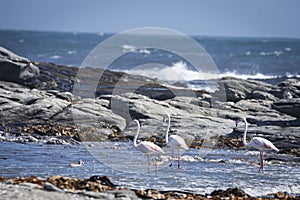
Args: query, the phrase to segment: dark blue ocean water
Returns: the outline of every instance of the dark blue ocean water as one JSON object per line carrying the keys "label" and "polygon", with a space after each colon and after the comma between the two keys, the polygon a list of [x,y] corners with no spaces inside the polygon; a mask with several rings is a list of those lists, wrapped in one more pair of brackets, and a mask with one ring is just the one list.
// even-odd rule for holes
{"label": "dark blue ocean water", "polygon": [[[215,63],[222,77],[228,75],[249,78],[272,78],[280,76],[300,76],[300,39],[282,38],[256,38],[220,37],[190,36],[194,40],[204,48]],[[100,43],[114,35],[106,33],[76,33],[54,32],[22,31],[0,30],[0,45],[14,52],[19,55],[26,57],[33,61],[42,61],[52,62],[58,64],[80,66],[89,53]],[[132,73],[157,77],[160,79],[175,80],[180,78],[174,74],[154,73],[151,67],[144,70],[138,70],[137,66],[154,63],[158,63],[168,67],[190,81],[204,78],[193,71],[193,67],[181,57],[170,52],[154,49],[136,49],[135,46],[129,45],[125,39],[120,47],[123,49],[124,55],[116,60],[110,67],[115,70],[120,70]],[[190,53],[194,51],[178,41],[178,47],[185,49]],[[107,48],[107,54],[104,56],[115,56],[111,49]],[[165,40],[166,36],[162,35],[161,41]]]}

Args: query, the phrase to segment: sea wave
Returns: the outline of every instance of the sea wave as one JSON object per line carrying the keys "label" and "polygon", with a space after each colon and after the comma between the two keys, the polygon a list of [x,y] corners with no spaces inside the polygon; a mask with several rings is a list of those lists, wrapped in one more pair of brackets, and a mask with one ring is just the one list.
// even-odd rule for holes
{"label": "sea wave", "polygon": [[[221,72],[217,73],[201,71],[197,71],[189,69],[186,62],[180,61],[174,63],[170,66],[166,66],[154,64],[153,65],[149,64],[147,66],[143,67],[134,68],[130,70],[124,70],[122,71],[131,74],[145,76],[165,81],[184,81],[188,82],[198,80],[212,80],[221,78],[226,77],[234,77],[244,79],[265,79],[280,78],[274,75],[269,75],[261,73],[251,74],[242,74],[235,71],[229,71],[221,73]],[[286,74],[287,77],[299,76],[292,74]]]}

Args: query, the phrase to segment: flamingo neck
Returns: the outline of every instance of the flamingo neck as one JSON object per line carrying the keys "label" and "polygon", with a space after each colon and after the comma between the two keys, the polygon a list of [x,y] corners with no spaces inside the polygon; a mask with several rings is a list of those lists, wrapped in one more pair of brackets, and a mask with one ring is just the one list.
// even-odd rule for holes
{"label": "flamingo neck", "polygon": [[244,133],[243,138],[243,142],[244,146],[248,146],[249,145],[246,140],[246,136],[248,128],[248,124],[246,118],[243,118],[243,120],[245,124]]}
{"label": "flamingo neck", "polygon": [[135,136],[134,139],[133,143],[134,147],[137,147],[137,140],[140,130],[140,124],[138,120],[135,120],[135,121],[137,124],[137,131]]}
{"label": "flamingo neck", "polygon": [[170,116],[167,112],[168,122],[168,124],[165,136],[166,143],[170,142],[169,141],[168,139],[169,135],[169,130],[171,121]]}

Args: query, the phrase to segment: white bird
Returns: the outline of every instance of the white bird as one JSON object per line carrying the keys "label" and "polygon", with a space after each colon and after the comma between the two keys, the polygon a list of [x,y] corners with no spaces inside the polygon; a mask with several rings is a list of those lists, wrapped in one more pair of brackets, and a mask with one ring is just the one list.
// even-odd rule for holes
{"label": "white bird", "polygon": [[170,167],[172,166],[173,162],[173,149],[177,149],[178,151],[178,168],[180,168],[180,148],[182,148],[186,150],[188,149],[188,147],[184,139],[181,137],[177,135],[170,135],[169,137],[169,130],[171,122],[171,119],[169,113],[166,112],[166,114],[168,118],[168,124],[165,137],[166,143],[166,144],[172,148],[172,161],[170,165]]}
{"label": "white bird", "polygon": [[[164,152],[159,146],[151,142],[145,141],[141,142],[137,144],[137,140],[140,130],[140,125],[139,121],[135,119],[136,120],[132,120],[137,124],[137,131],[133,141],[133,144],[136,149],[147,155],[148,165],[148,171],[150,171],[150,163],[149,156],[155,154],[163,154]],[[156,169],[157,171],[158,169],[157,164],[155,161]]]}
{"label": "white bird", "polygon": [[72,163],[68,166],[75,167],[79,167],[85,164],[84,163],[81,159],[77,162],[79,163]]}
{"label": "white bird", "polygon": [[[246,134],[248,129],[248,125],[247,121],[245,117],[242,118],[245,124],[243,139],[243,145],[247,147],[256,149],[260,151],[260,165],[259,172],[262,171],[263,173],[264,169],[264,163],[263,152],[268,151],[274,150],[278,152],[279,151],[277,147],[276,147],[268,140],[264,138],[260,137],[253,137],[249,143],[247,143],[246,138]],[[236,123],[236,127],[238,125],[239,121],[239,119]]]}

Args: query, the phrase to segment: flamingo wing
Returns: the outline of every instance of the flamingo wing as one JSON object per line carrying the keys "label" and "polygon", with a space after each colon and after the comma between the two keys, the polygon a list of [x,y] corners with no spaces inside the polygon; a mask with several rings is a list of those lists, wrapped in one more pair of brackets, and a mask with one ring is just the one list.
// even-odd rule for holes
{"label": "flamingo wing", "polygon": [[144,141],[139,144],[138,145],[136,148],[140,151],[144,153],[164,153],[164,152],[160,147],[155,144],[151,142],[145,141]]}
{"label": "flamingo wing", "polygon": [[173,148],[182,148],[186,150],[188,149],[188,147],[184,139],[181,137],[177,135],[172,135],[170,136],[169,137],[169,141],[168,145],[172,147]]}
{"label": "flamingo wing", "polygon": [[250,146],[254,148],[259,150],[260,151],[267,151],[272,150],[279,151],[277,147],[275,147],[273,143],[266,139],[261,137],[253,137],[251,141],[250,142]]}

